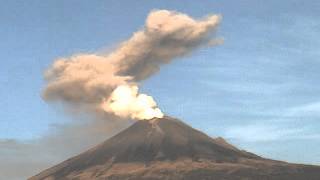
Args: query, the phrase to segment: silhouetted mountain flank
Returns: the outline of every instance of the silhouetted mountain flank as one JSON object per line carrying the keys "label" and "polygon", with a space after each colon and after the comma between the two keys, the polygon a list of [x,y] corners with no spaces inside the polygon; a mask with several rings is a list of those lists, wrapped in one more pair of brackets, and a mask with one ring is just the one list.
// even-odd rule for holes
{"label": "silhouetted mountain flank", "polygon": [[204,180],[314,180],[320,180],[320,167],[315,166],[299,165],[265,159],[246,151],[242,151],[231,145],[221,138],[214,139],[176,119],[165,117],[160,119],[158,117],[148,121],[139,121],[123,131],[97,146],[83,153],[49,169],[29,179],[32,180],[66,180],[70,179],[89,180],[93,179],[122,180],[191,180],[195,179]]}

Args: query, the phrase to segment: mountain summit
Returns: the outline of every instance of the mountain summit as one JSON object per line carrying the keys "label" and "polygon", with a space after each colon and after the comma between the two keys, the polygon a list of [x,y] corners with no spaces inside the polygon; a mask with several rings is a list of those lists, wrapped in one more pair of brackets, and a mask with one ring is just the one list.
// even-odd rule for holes
{"label": "mountain summit", "polygon": [[96,179],[119,180],[191,180],[195,179],[208,180],[243,180],[319,180],[320,176],[320,167],[315,166],[299,165],[266,159],[245,151],[240,150],[229,144],[221,138],[214,139],[174,118],[166,116],[162,118],[156,118],[146,121],[138,121],[128,128],[97,146],[79,155],[65,161],[60,164],[48,169],[28,180],[67,180],[71,179],[88,180]]}

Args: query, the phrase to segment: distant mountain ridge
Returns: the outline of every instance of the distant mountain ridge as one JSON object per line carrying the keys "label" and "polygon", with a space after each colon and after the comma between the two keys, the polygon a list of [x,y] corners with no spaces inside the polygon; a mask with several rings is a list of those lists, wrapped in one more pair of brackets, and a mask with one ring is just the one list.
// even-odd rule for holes
{"label": "distant mountain ridge", "polygon": [[138,121],[128,128],[97,146],[79,155],[69,159],[30,178],[29,180],[67,180],[72,179],[87,180],[91,179],[122,180],[191,180],[196,179],[203,180],[207,179],[224,180],[320,180],[320,167],[312,166],[291,164],[283,162],[265,159],[254,154],[240,150],[229,144],[223,138],[218,138],[214,139],[174,118],[166,116],[163,118],[156,118],[146,121]]}

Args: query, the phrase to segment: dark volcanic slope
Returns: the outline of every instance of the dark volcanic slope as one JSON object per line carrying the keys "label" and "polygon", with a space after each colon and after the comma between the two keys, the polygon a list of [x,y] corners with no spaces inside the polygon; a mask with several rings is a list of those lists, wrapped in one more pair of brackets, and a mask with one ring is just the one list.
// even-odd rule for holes
{"label": "dark volcanic slope", "polygon": [[226,142],[221,138],[213,139],[202,133],[175,119],[168,117],[160,119],[155,119],[148,121],[139,121],[117,135],[88,151],[70,159],[39,174],[29,179],[31,180],[50,179],[132,179],[140,180],[147,179],[153,180],[168,179],[176,180],[183,179],[215,179],[232,180],[243,179],[252,180],[263,179],[314,180],[320,180],[320,168],[313,166],[295,165],[282,162],[264,159],[253,154],[239,150]]}

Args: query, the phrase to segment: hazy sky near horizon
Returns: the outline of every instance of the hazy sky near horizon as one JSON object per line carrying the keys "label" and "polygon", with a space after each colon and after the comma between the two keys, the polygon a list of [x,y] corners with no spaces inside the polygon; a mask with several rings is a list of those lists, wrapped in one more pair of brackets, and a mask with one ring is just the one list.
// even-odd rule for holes
{"label": "hazy sky near horizon", "polygon": [[56,58],[69,56],[75,54],[108,50],[129,37],[143,26],[147,14],[154,9],[165,9],[178,11],[198,18],[211,14],[221,14],[223,18],[217,34],[224,39],[224,43],[218,46],[199,50],[192,54],[162,68],[160,73],[145,81],[142,86],[143,91],[153,96],[162,110],[167,114],[181,119],[194,127],[203,131],[212,136],[222,136],[232,143],[246,150],[271,158],[295,162],[320,164],[320,69],[320,2],[315,0],[304,1],[300,0],[267,1],[253,0],[194,1],[190,0],[180,1],[169,0],[161,1],[121,1],[117,0],[101,1],[57,0],[47,1],[33,0],[29,1],[3,0],[0,7],[0,110],[0,140],[10,139],[22,141],[27,141],[46,135],[52,125],[68,123],[71,119],[59,110],[41,100],[41,91],[44,86],[43,73]]}

